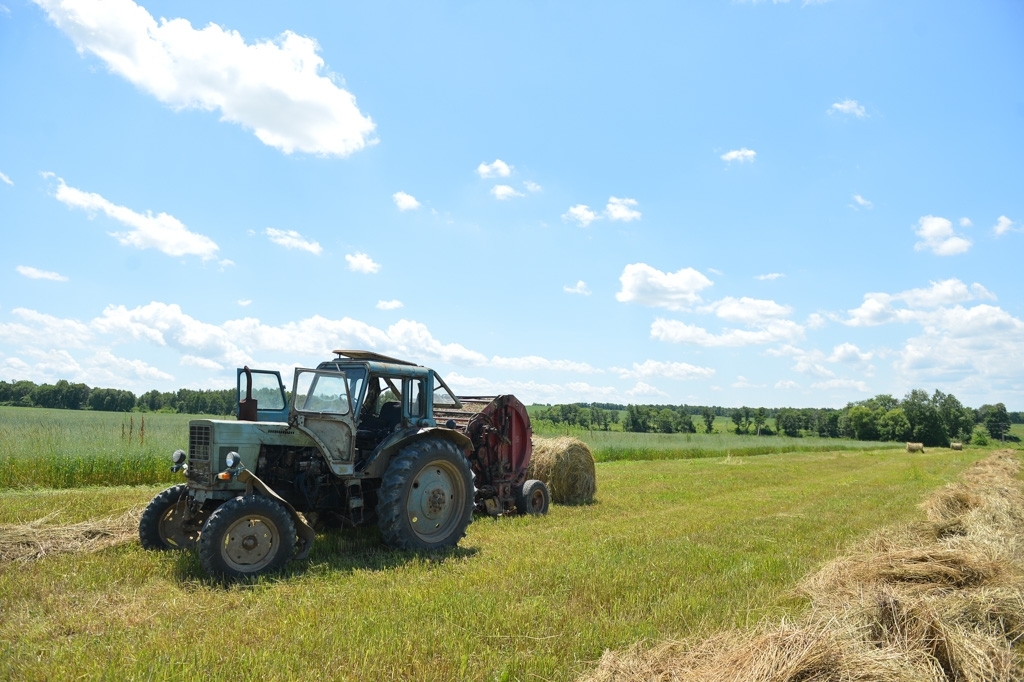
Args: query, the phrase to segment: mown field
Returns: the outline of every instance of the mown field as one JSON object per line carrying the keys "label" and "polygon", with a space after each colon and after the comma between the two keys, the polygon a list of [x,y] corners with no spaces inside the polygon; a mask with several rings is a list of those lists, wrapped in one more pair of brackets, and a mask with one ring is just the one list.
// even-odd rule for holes
{"label": "mown field", "polygon": [[[193,554],[145,552],[134,539],[94,552],[56,553],[29,560],[0,559],[0,679],[294,679],[299,678],[376,679],[570,680],[590,670],[605,649],[623,649],[636,642],[685,637],[800,611],[805,604],[789,592],[796,580],[880,526],[918,518],[920,499],[988,452],[935,450],[913,455],[893,450],[868,449],[737,457],[721,452],[696,459],[599,462],[597,502],[581,507],[554,506],[546,518],[477,519],[457,550],[434,557],[384,550],[373,530],[320,535],[308,561],[291,563],[283,575],[229,587],[207,579]],[[77,462],[75,471],[88,472],[90,456],[137,463],[153,458],[165,472],[168,452],[179,446],[188,416],[146,415],[146,442],[137,442],[138,414],[131,444],[121,437],[121,420],[108,415],[20,410],[14,425],[7,410],[0,410],[0,462],[4,467],[20,458]],[[164,485],[80,487],[71,474],[58,477],[63,489],[0,484],[0,542],[25,532],[25,524],[43,518],[51,531],[79,523],[129,519]],[[45,436],[59,454],[48,453],[42,445],[12,444],[9,436],[24,438],[27,428]]]}

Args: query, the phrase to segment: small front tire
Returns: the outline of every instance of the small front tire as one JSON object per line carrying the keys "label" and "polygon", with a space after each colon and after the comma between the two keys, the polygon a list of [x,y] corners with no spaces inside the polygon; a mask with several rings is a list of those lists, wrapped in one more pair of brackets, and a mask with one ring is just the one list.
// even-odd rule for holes
{"label": "small front tire", "polygon": [[232,578],[242,578],[278,571],[289,561],[295,550],[297,535],[295,525],[287,509],[275,500],[261,495],[247,495],[229,500],[213,511],[202,530],[198,545],[199,556],[202,566],[210,575]]}
{"label": "small front tire", "polygon": [[190,513],[190,503],[187,495],[188,485],[179,484],[165,490],[155,496],[145,509],[140,519],[139,534],[142,547],[149,550],[185,550],[193,548],[197,543],[201,530],[209,514],[208,510],[200,508]]}
{"label": "small front tire", "polygon": [[516,506],[519,514],[544,515],[548,512],[550,501],[550,493],[545,483],[539,480],[527,480],[517,492],[516,497]]}

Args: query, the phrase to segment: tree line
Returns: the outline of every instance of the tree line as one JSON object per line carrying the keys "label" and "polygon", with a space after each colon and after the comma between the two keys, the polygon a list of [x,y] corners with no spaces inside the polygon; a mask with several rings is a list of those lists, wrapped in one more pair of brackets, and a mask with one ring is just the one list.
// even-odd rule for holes
{"label": "tree line", "polygon": [[234,413],[236,405],[236,389],[206,390],[180,389],[175,392],[162,392],[153,390],[138,396],[127,390],[108,388],[92,388],[83,383],[72,383],[65,380],[58,381],[54,384],[36,384],[28,380],[10,382],[0,381],[0,405],[62,409],[103,411],[174,412],[178,413],[226,415]]}
{"label": "tree line", "polygon": [[584,428],[609,430],[612,424],[621,424],[622,431],[672,433],[712,433],[716,417],[729,417],[733,423],[730,430],[737,434],[769,436],[779,433],[791,437],[813,436],[878,441],[915,441],[930,446],[948,446],[951,441],[970,442],[1005,439],[1012,423],[1024,423],[1024,412],[1007,412],[1004,403],[987,404],[976,409],[965,406],[952,394],[914,389],[901,399],[883,393],[867,400],[849,403],[843,408],[767,408],[704,406],[585,404],[549,405],[532,411],[534,420]]}

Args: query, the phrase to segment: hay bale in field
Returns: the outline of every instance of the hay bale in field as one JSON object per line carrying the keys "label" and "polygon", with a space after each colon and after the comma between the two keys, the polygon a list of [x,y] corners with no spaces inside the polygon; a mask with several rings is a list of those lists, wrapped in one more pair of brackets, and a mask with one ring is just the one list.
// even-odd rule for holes
{"label": "hay bale in field", "polygon": [[951,442],[950,445],[950,449],[956,451],[962,451],[963,447],[962,443],[960,442]]}
{"label": "hay bale in field", "polygon": [[578,439],[570,437],[561,437],[553,439],[542,438],[534,436],[533,441],[533,452],[527,474],[527,479],[538,479],[548,485],[552,502],[560,504],[588,504],[593,501],[596,490],[596,473],[593,455],[587,445]]}
{"label": "hay bale in field", "polygon": [[906,442],[906,452],[919,452],[924,453],[924,448],[923,443],[918,443]]}

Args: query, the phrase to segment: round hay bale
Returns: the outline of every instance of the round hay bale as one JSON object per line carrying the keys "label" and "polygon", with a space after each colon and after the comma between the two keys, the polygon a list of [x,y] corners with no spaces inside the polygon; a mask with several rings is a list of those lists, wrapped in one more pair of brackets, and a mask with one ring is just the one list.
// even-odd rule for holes
{"label": "round hay bale", "polygon": [[589,504],[593,501],[596,490],[596,476],[594,458],[588,446],[580,440],[570,437],[561,437],[553,439],[533,437],[533,452],[527,474],[527,479],[538,479],[548,485],[552,502],[560,504]]}

